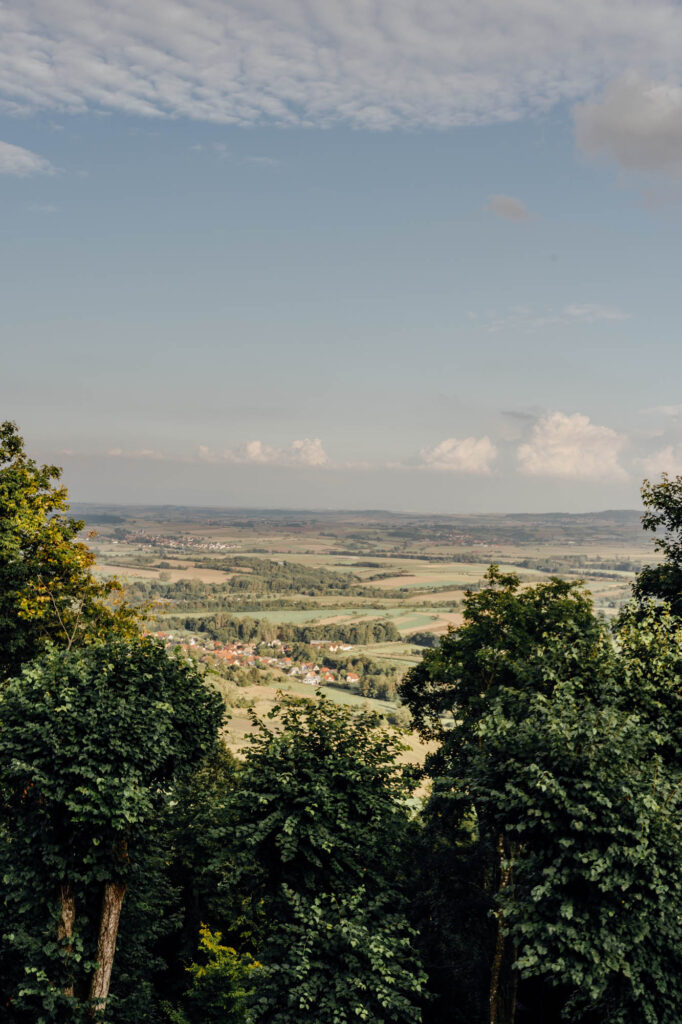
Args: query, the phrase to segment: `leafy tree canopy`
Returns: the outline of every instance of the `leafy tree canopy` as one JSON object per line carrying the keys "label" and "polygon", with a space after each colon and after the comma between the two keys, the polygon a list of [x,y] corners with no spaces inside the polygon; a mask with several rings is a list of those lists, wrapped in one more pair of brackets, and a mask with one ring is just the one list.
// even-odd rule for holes
{"label": "leafy tree canopy", "polygon": [[674,614],[682,615],[682,476],[671,477],[665,472],[660,482],[653,484],[648,480],[644,481],[641,492],[645,511],[642,518],[643,529],[655,534],[654,547],[663,556],[660,564],[644,566],[636,578],[633,588],[635,597],[640,600],[655,598],[668,602]]}
{"label": "leafy tree canopy", "polygon": [[401,695],[409,707],[417,727],[426,739],[448,740],[447,747],[453,751],[473,741],[479,720],[486,712],[490,702],[498,697],[518,702],[517,714],[522,714],[523,702],[535,692],[550,693],[557,680],[570,677],[578,669],[585,678],[590,662],[603,658],[608,642],[604,630],[594,615],[590,598],[579,585],[557,579],[532,587],[523,587],[517,574],[502,574],[495,564],[489,568],[481,591],[467,593],[464,600],[464,622],[462,627],[445,635],[437,648],[425,652],[420,663],[407,674],[400,688]]}
{"label": "leafy tree canopy", "polygon": [[374,873],[385,874],[385,851],[395,846],[405,828],[405,802],[411,791],[410,773],[396,761],[404,746],[397,733],[382,726],[380,716],[339,705],[324,696],[308,699],[285,697],[262,720],[252,713],[255,729],[250,738],[234,806],[238,844],[250,850],[254,870],[259,873],[263,894],[275,895],[285,883],[295,891],[317,892],[321,886],[352,888]]}
{"label": "leafy tree canopy", "polygon": [[235,796],[230,865],[226,867],[226,880],[241,897],[253,951],[263,966],[254,998],[254,1019],[261,1024],[341,1024],[357,1020],[415,1023],[421,1019],[419,1004],[424,979],[405,914],[405,879],[402,874],[410,825],[406,802],[412,787],[409,772],[397,762],[404,746],[394,732],[384,727],[376,715],[337,705],[323,697],[312,700],[284,697],[263,721],[257,721]]}
{"label": "leafy tree canopy", "polygon": [[85,523],[68,516],[67,489],[59,483],[61,471],[57,466],[39,465],[25,453],[23,440],[13,422],[0,423],[0,678],[14,674],[50,642],[69,647],[84,640],[101,638],[111,633],[130,635],[135,631],[136,615],[123,601],[120,584],[114,580],[100,582],[92,575],[94,556],[85,544],[76,540]]}
{"label": "leafy tree canopy", "polygon": [[608,703],[599,706],[575,680],[558,684],[551,695],[535,694],[522,720],[509,718],[498,701],[480,723],[481,749],[471,760],[467,785],[483,835],[499,836],[501,884],[494,902],[504,933],[515,947],[515,968],[522,978],[540,979],[565,993],[565,1011],[572,1019],[607,1024],[676,1024],[682,999],[682,949],[678,921],[682,895],[680,852],[682,841],[682,809],[677,778],[652,751],[651,736],[639,717]]}
{"label": "leafy tree canopy", "polygon": [[[134,867],[153,845],[157,823],[179,780],[213,748],[224,711],[220,696],[206,685],[193,666],[152,640],[142,638],[132,641],[111,641],[68,651],[52,649],[27,666],[0,691],[0,854],[4,919],[13,925],[4,940],[20,952],[27,974],[33,974],[34,984],[24,984],[22,997],[44,1005],[61,987],[67,1008],[82,1003],[86,978],[96,958],[103,888],[118,897],[117,914]],[[61,943],[57,920],[62,915]]]}

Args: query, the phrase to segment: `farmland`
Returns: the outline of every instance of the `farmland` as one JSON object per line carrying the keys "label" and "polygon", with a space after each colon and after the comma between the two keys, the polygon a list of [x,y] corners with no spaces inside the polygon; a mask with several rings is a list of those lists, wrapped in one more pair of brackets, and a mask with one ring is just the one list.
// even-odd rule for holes
{"label": "farmland", "polygon": [[[75,511],[85,519],[100,576],[116,575],[124,582],[130,601],[148,605],[148,628],[191,647],[194,655],[207,661],[226,692],[234,694],[229,742],[237,746],[248,730],[248,706],[263,711],[279,689],[311,692],[297,675],[316,676],[319,687],[343,702],[365,702],[390,716],[398,710],[396,687],[405,671],[418,662],[424,647],[461,622],[465,591],[478,588],[491,562],[531,584],[557,575],[571,581],[583,580],[601,614],[612,617],[628,598],[633,575],[653,554],[635,511],[580,515],[496,516],[415,516],[376,512],[361,513],[80,506]],[[277,658],[258,655],[272,643],[281,644]]]}
{"label": "farmland", "polygon": [[533,583],[554,574],[570,580],[584,579],[600,609],[610,615],[627,597],[634,572],[652,556],[651,543],[641,529],[637,511],[587,515],[489,516],[413,516],[384,513],[340,513],[166,508],[107,508],[81,505],[76,510],[98,534],[92,542],[100,574],[159,584],[195,583],[213,586],[219,609],[296,623],[391,616],[402,635],[424,628],[444,632],[447,615],[458,611],[465,589],[477,586],[491,561]]}

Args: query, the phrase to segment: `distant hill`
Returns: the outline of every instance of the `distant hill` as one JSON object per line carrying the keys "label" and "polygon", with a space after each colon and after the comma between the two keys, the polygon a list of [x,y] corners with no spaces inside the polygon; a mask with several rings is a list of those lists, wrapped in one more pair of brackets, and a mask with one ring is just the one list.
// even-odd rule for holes
{"label": "distant hill", "polygon": [[512,543],[521,545],[543,543],[569,544],[616,543],[649,547],[652,539],[641,529],[641,512],[634,509],[597,511],[584,513],[532,513],[427,515],[374,510],[360,511],[332,510],[250,509],[224,509],[212,507],[158,506],[126,506],[74,503],[73,512],[90,526],[155,523],[171,525],[232,528],[262,534],[274,529],[314,535],[321,533],[347,540],[382,536],[397,541],[436,541],[465,546]]}

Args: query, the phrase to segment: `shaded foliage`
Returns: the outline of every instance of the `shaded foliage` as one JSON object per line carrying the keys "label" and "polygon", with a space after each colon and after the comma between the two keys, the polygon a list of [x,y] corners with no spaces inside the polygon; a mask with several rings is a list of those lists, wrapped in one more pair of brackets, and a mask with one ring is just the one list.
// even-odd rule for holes
{"label": "shaded foliage", "polygon": [[633,587],[634,596],[639,600],[653,598],[666,601],[674,615],[682,614],[682,476],[671,477],[665,472],[660,482],[653,484],[649,480],[644,481],[641,492],[645,511],[642,517],[643,529],[655,534],[654,547],[662,556],[660,564],[644,566],[638,574]]}
{"label": "shaded foliage", "polygon": [[[213,745],[223,714],[222,702],[187,662],[168,654],[160,644],[141,639],[97,644],[71,651],[50,650],[26,667],[0,691],[0,789],[2,798],[0,826],[1,899],[6,923],[3,942],[21,956],[25,977],[20,990],[13,992],[14,1004],[41,1020],[52,1005],[61,1007],[60,1012],[77,1014],[88,998],[87,989],[96,956],[103,886],[118,885],[123,893],[134,880],[141,863],[154,852],[157,821],[171,797],[174,785]],[[58,922],[67,898],[73,903],[73,934],[60,939]]]}

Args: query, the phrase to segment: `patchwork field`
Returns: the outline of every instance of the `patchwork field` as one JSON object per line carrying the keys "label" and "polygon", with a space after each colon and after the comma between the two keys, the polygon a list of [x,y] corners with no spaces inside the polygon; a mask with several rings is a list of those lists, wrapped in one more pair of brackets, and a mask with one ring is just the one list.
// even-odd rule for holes
{"label": "patchwork field", "polygon": [[[307,512],[165,508],[109,508],[85,506],[75,510],[98,535],[91,541],[100,574],[118,576],[127,588],[130,599],[151,604],[150,628],[170,630],[175,638],[195,642],[241,640],[256,650],[276,638],[288,645],[345,641],[346,658],[365,659],[365,674],[357,688],[326,687],[333,699],[377,705],[385,712],[398,707],[393,696],[401,675],[419,660],[425,644],[436,644],[438,636],[461,623],[465,591],[479,587],[491,562],[529,584],[555,576],[585,583],[599,612],[612,617],[628,599],[633,576],[645,562],[654,560],[651,538],[642,532],[637,511],[569,516],[414,516],[385,513]],[[272,705],[278,685],[309,695],[311,688],[281,673],[277,680],[241,690],[258,712]],[[229,742],[237,745],[248,730],[248,715],[242,707],[234,708]],[[385,699],[372,701],[370,694],[378,677]]]}

